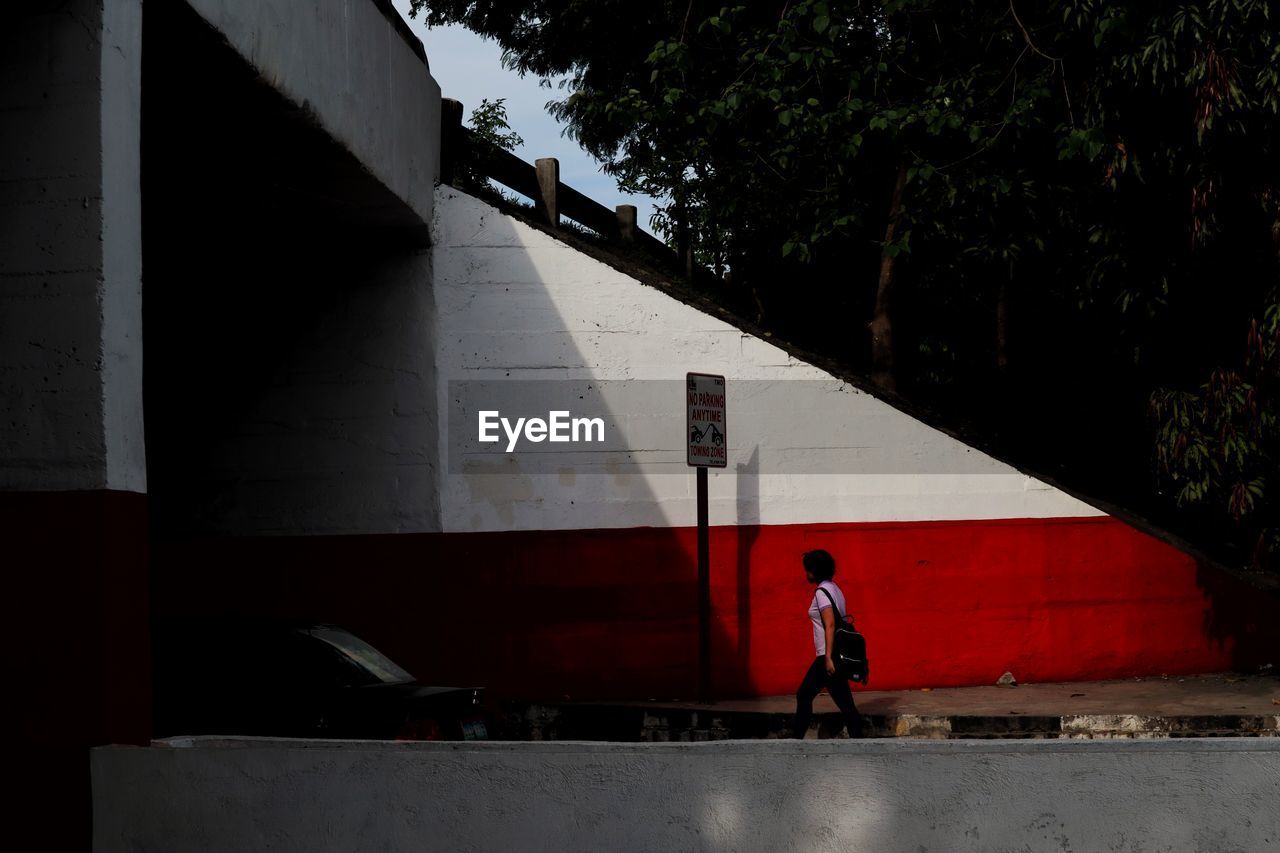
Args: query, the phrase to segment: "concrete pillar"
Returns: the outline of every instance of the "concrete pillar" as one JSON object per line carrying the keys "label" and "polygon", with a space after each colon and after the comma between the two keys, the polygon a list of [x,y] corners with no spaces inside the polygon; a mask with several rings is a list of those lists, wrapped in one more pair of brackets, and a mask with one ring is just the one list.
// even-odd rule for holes
{"label": "concrete pillar", "polygon": [[3,29],[4,75],[0,98],[0,277],[0,407],[0,489],[34,491],[100,489],[145,493],[145,456],[143,444],[141,339],[140,116],[141,0],[78,1],[69,3],[35,3]]}
{"label": "concrete pillar", "polygon": [[142,403],[140,121],[142,0],[34,0],[7,12],[0,33],[0,537],[4,546],[5,623],[32,653],[14,656],[6,680],[22,687],[13,700],[19,721],[19,785],[15,810],[40,836],[39,848],[85,849],[89,835],[88,746],[112,742],[146,742],[150,735],[146,482]]}

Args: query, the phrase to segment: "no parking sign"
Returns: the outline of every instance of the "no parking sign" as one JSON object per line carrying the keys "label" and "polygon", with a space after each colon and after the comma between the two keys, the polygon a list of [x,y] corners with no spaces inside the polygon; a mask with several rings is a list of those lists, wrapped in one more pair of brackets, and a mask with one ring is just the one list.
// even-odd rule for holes
{"label": "no parking sign", "polygon": [[687,405],[687,465],[697,467],[727,467],[727,432],[725,398],[725,376],[699,373],[688,373],[686,389]]}

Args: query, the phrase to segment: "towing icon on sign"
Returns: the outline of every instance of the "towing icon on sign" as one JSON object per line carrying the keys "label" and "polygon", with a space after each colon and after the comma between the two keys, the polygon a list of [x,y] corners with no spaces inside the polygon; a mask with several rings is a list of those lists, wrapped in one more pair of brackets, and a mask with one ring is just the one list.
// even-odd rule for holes
{"label": "towing icon on sign", "polygon": [[705,431],[701,430],[696,426],[692,427],[691,432],[691,443],[702,443],[704,438],[710,436],[713,445],[718,446],[722,445],[724,441],[723,433],[712,423]]}

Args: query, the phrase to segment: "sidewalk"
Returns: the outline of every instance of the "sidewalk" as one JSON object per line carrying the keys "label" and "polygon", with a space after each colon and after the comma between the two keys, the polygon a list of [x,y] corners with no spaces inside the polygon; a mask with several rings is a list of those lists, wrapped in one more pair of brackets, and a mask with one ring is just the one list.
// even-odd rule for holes
{"label": "sidewalk", "polygon": [[[855,698],[870,737],[976,738],[1088,738],[1280,736],[1280,677],[1273,675],[1213,674],[1102,681],[896,691],[856,691]],[[537,703],[512,707],[512,736],[518,739],[553,740],[687,741],[788,737],[794,700],[790,695],[704,704],[686,701]],[[815,720],[808,737],[842,737],[840,715],[825,693],[815,702]]]}

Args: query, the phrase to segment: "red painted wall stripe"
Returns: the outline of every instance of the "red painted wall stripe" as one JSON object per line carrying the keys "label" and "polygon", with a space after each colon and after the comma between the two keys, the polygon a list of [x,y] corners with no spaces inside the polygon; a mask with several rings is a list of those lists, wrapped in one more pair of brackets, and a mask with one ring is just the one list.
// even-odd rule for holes
{"label": "red painted wall stripe", "polygon": [[[853,614],[869,640],[875,689],[992,684],[1007,669],[1024,682],[1103,679],[1139,675],[1222,671],[1262,663],[1280,637],[1267,612],[1276,601],[1117,520],[1094,518],[718,527],[712,529],[715,687],[723,697],[793,692],[813,652],[805,612],[811,593],[799,565],[800,552],[820,546],[832,552]],[[157,609],[168,612],[224,610],[341,622],[371,640],[428,682],[484,684],[504,696],[598,698],[690,697],[696,681],[696,536],[693,528],[641,529],[253,539],[154,544]]]}

